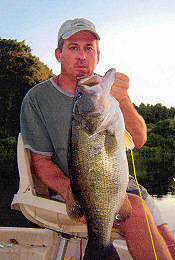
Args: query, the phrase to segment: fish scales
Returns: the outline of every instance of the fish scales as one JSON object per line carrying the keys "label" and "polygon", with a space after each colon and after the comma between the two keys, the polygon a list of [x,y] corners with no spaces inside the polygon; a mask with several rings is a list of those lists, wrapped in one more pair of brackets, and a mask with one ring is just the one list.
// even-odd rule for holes
{"label": "fish scales", "polygon": [[[79,97],[75,103],[72,122],[70,143],[69,152],[69,166],[71,182],[71,186],[75,199],[80,205],[85,212],[87,222],[88,234],[88,239],[91,245],[96,245],[95,250],[109,247],[111,231],[115,215],[119,210],[126,194],[126,189],[128,181],[128,167],[125,149],[124,138],[124,120],[118,104],[109,93],[110,89],[115,77],[115,71],[112,69],[105,74],[104,79],[99,78],[99,84],[90,87],[86,86],[82,87],[80,79],[79,93]],[[119,259],[117,255],[114,259]],[[101,89],[105,86],[106,89]]]}
{"label": "fish scales", "polygon": [[[110,230],[108,226],[113,224],[115,210],[117,210],[117,205],[121,206],[120,205],[118,199],[120,196],[121,189],[119,185],[120,181],[119,177],[114,170],[114,164],[112,158],[110,159],[106,154],[104,146],[98,145],[98,153],[94,152],[94,138],[90,138],[85,132],[83,136],[82,133],[80,129],[80,133],[81,137],[80,140],[77,144],[78,149],[74,152],[75,160],[75,164],[79,165],[78,170],[74,171],[76,174],[76,185],[78,185],[81,190],[81,199],[84,206],[88,210],[86,215],[91,219],[95,219],[94,225],[96,226],[96,223],[104,223],[101,225],[108,230]],[[105,135],[104,134],[99,136],[99,144],[104,144]],[[108,238],[105,238],[109,244],[109,238],[110,234],[108,234]],[[103,222],[97,220],[104,218]],[[93,234],[91,231],[89,235]],[[102,190],[104,192],[99,192]],[[80,196],[78,193],[77,196]],[[113,215],[110,214],[113,212]]]}

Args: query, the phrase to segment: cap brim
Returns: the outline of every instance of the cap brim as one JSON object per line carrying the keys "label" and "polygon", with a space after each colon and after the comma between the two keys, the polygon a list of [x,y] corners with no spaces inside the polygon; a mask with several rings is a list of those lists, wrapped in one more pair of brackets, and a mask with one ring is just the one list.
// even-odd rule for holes
{"label": "cap brim", "polygon": [[85,28],[81,27],[83,28],[75,28],[70,31],[66,33],[61,36],[63,39],[67,39],[76,33],[80,31],[84,31],[83,30],[92,32],[96,37],[98,41],[99,39],[100,41],[100,38],[98,34],[92,29],[87,29],[87,27]]}

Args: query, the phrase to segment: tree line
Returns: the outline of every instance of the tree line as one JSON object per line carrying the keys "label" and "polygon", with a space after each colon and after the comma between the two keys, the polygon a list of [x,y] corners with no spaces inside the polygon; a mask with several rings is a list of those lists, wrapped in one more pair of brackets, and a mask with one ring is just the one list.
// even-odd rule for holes
{"label": "tree line", "polygon": [[143,103],[142,103],[138,106],[134,105],[139,114],[143,117],[147,125],[148,124],[155,124],[159,122],[160,121],[167,120],[165,119],[172,118],[170,119],[174,118],[175,114],[175,107],[167,108],[166,106],[162,106],[162,104],[160,103],[155,104],[157,105],[152,105],[148,104],[146,105]]}
{"label": "tree line", "polygon": [[30,47],[26,45],[24,41],[17,42],[17,40],[5,39],[0,39],[0,104],[1,114],[0,119],[1,123],[0,130],[0,138],[6,138],[12,136],[17,138],[19,131],[19,116],[20,106],[23,98],[29,89],[36,84],[53,76],[52,70],[49,69],[46,65],[41,62],[38,57],[32,55]]}
{"label": "tree line", "polygon": [[[0,107],[1,111],[0,120],[0,159],[1,161],[0,172],[8,175],[12,170],[13,166],[8,164],[9,161],[16,162],[16,147],[17,137],[20,130],[19,126],[20,110],[21,103],[25,95],[29,89],[38,83],[43,81],[53,76],[54,76],[53,72],[35,56],[31,52],[31,48],[23,41],[19,42],[14,39],[0,39]],[[138,152],[143,155],[146,155],[158,153],[174,153],[175,147],[175,107],[168,108],[159,103],[155,105],[145,104],[142,103],[138,106],[134,105],[140,115],[144,118],[147,125],[148,133],[148,139],[145,145]]]}
{"label": "tree line", "polygon": [[24,97],[28,90],[36,84],[49,78],[54,75],[52,71],[35,56],[31,52],[31,48],[25,44],[25,41],[18,42],[17,40],[13,39],[0,39],[0,109],[1,111],[0,118],[0,181],[1,185],[4,185],[4,181],[11,180],[13,174],[17,176],[16,154],[16,150],[17,138],[20,131],[20,109],[21,103]]}

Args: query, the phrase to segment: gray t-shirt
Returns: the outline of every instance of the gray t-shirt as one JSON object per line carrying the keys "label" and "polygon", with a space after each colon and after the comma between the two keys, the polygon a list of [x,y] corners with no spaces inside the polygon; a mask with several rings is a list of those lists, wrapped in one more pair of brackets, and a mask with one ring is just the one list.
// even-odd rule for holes
{"label": "gray t-shirt", "polygon": [[[75,95],[69,93],[65,91],[61,88],[54,82],[53,78],[52,78],[37,85],[29,90],[22,103],[21,108],[20,123],[21,121],[21,131],[24,144],[24,147],[29,149],[34,152],[39,154],[48,156],[52,156],[52,161],[61,169],[63,173],[69,177],[68,166],[67,161],[68,143],[71,120],[72,112],[75,99]],[[127,191],[135,194],[139,195],[137,185],[133,177],[130,176]],[[148,194],[145,188],[140,185],[141,192],[144,199],[146,198]]]}
{"label": "gray t-shirt", "polygon": [[72,111],[75,98],[75,95],[69,93],[60,88],[54,81],[52,78],[37,85],[28,91],[24,99],[21,106],[21,116],[20,114],[21,130],[22,136],[25,148],[28,148],[32,151],[39,154],[48,156],[52,156],[52,161],[69,177],[67,161],[68,142]]}

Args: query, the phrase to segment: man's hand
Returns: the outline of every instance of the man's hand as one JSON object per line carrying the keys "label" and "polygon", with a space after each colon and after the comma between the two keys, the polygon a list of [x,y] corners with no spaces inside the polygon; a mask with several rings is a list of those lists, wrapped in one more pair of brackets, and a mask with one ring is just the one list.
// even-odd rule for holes
{"label": "man's hand", "polygon": [[82,222],[80,223],[86,224],[85,212],[83,211],[81,207],[75,199],[73,195],[71,187],[69,186],[67,195],[66,204],[66,209],[68,216],[72,219],[76,220],[77,223]]}
{"label": "man's hand", "polygon": [[146,125],[144,120],[138,113],[134,107],[129,97],[127,92],[129,87],[129,77],[122,73],[116,72],[114,84],[112,85],[111,92],[110,92],[113,96],[118,102],[124,118],[126,130],[130,133],[133,139],[136,148],[138,148],[138,149],[142,147],[146,141],[147,137],[147,132]]}
{"label": "man's hand", "polygon": [[113,84],[111,89],[111,93],[118,102],[119,102],[123,99],[128,95],[127,91],[129,87],[129,77],[126,75],[122,73],[116,72],[114,84]]}

